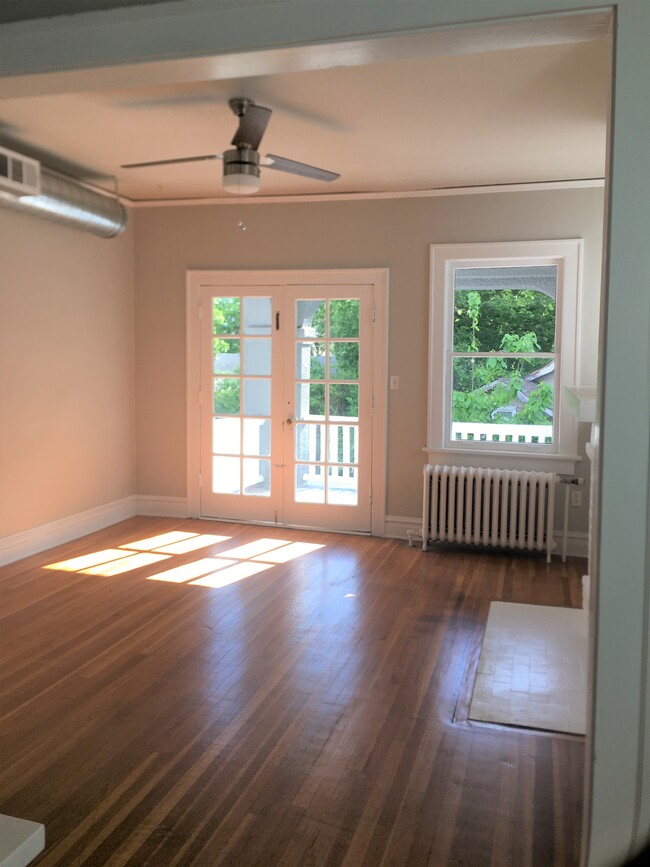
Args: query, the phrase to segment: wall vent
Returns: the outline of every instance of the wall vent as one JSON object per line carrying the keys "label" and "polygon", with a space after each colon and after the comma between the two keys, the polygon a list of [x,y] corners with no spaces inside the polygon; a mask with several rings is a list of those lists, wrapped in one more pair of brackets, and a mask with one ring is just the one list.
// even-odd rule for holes
{"label": "wall vent", "polygon": [[10,150],[0,147],[0,190],[19,198],[25,196],[35,196],[40,194],[40,163],[36,160],[29,158]]}

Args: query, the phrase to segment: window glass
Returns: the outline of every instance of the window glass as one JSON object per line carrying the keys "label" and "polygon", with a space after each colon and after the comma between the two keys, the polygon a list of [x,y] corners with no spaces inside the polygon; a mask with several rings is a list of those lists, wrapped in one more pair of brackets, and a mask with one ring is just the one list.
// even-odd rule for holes
{"label": "window glass", "polygon": [[[470,243],[431,246],[431,274],[427,446],[428,462],[489,467],[496,465],[574,474],[577,457],[577,422],[565,398],[566,390],[575,384],[581,244],[580,239],[508,242]],[[507,465],[500,461],[507,454],[513,461]]]}
{"label": "window glass", "polygon": [[450,432],[451,441],[548,445],[554,442],[555,384],[555,353],[557,265],[535,266],[522,267],[496,267],[456,268],[454,272]]}

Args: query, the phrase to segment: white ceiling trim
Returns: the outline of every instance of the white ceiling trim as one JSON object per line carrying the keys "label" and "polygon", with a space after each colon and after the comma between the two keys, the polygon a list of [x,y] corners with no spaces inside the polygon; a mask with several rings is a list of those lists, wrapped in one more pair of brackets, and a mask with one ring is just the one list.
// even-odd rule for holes
{"label": "white ceiling trim", "polygon": [[119,197],[123,204],[133,208],[177,207],[204,205],[214,205],[241,206],[286,203],[302,203],[351,201],[460,196],[493,193],[520,192],[593,188],[603,188],[605,184],[605,177],[584,179],[477,186],[457,187],[409,191],[299,195],[290,195],[218,198],[220,197],[162,200],[132,200],[123,196]]}

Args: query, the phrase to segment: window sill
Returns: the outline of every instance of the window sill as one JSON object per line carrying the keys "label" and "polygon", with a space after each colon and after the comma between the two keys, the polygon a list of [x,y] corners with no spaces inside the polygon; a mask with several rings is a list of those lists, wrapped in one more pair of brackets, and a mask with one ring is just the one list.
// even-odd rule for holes
{"label": "window sill", "polygon": [[427,454],[430,463],[459,465],[498,469],[510,469],[549,472],[553,472],[563,475],[575,475],[575,466],[581,459],[579,455],[562,455],[546,453],[518,452],[509,452],[484,449],[423,447],[422,451]]}

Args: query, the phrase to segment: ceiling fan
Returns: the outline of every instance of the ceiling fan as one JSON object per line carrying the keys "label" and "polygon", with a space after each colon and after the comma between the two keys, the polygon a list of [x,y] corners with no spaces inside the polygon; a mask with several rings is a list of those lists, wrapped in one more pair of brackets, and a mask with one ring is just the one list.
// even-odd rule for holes
{"label": "ceiling fan", "polygon": [[234,98],[229,100],[230,107],[239,120],[239,126],[231,142],[234,147],[219,154],[213,154],[136,163],[122,165],[121,168],[127,169],[219,159],[223,159],[223,186],[226,191],[239,195],[253,194],[260,189],[260,166],[321,181],[332,181],[340,177],[339,174],[286,158],[272,154],[260,157],[258,149],[272,113],[271,109],[257,105],[253,100],[245,98]]}

